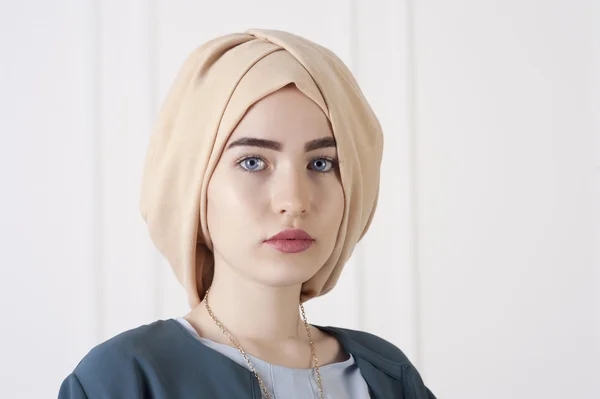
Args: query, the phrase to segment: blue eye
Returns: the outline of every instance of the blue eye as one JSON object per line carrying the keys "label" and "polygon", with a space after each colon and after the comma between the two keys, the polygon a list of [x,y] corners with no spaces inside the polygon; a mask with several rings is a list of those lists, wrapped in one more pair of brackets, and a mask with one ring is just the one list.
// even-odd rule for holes
{"label": "blue eye", "polygon": [[335,164],[333,160],[331,160],[324,158],[318,158],[312,161],[311,162],[311,168],[319,172],[328,172],[332,169],[334,168]]}
{"label": "blue eye", "polygon": [[[266,163],[261,157],[255,156],[250,156],[245,158],[238,161],[236,165],[244,171],[249,172],[259,172],[266,169]],[[326,173],[330,172],[337,167],[337,161],[333,159],[323,158],[316,158],[311,161],[309,165],[309,169],[322,173]]]}
{"label": "blue eye", "polygon": [[264,169],[265,165],[265,162],[261,159],[257,157],[250,157],[243,159],[237,164],[245,170],[251,172],[255,172]]}

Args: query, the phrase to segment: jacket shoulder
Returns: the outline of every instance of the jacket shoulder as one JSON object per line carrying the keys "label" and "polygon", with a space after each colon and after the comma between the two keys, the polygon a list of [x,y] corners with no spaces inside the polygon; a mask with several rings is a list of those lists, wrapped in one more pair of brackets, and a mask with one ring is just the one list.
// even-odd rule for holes
{"label": "jacket shoulder", "polygon": [[326,329],[332,332],[342,339],[346,345],[352,345],[353,349],[366,350],[402,366],[408,366],[412,364],[406,355],[400,348],[389,341],[377,335],[364,331],[350,329],[338,327],[326,327]]}
{"label": "jacket shoulder", "polygon": [[147,325],[143,325],[123,332],[99,344],[90,350],[77,366],[76,371],[83,372],[92,367],[123,364],[124,363],[130,363],[141,357],[151,356],[161,351],[164,345],[161,345],[161,341],[165,343],[169,340],[168,331],[165,327],[164,321],[160,320]]}
{"label": "jacket shoulder", "polygon": [[435,399],[436,397],[424,383],[420,374],[412,363],[401,349],[387,340],[374,334],[368,332],[336,327],[325,327],[324,329],[334,334],[348,351],[364,359],[381,370],[387,375],[391,375],[401,382],[402,397],[409,399]]}
{"label": "jacket shoulder", "polygon": [[148,372],[144,365],[149,363],[144,360],[160,357],[162,351],[168,351],[167,345],[160,343],[169,339],[167,330],[164,325],[164,321],[158,321],[151,324],[141,326],[121,333],[99,344],[90,350],[81,360],[70,375],[63,381],[58,399],[108,397],[121,398],[127,398],[143,397],[143,390],[145,376]]}

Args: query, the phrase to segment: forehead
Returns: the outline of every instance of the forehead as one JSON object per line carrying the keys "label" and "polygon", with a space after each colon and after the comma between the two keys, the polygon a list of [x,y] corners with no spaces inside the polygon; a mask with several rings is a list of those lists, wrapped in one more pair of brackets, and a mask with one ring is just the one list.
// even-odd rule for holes
{"label": "forehead", "polygon": [[265,97],[254,104],[249,108],[230,136],[228,142],[246,136],[275,140],[283,142],[290,141],[298,141],[303,143],[309,140],[325,137],[333,137],[330,122],[321,108],[294,86],[288,86]]}

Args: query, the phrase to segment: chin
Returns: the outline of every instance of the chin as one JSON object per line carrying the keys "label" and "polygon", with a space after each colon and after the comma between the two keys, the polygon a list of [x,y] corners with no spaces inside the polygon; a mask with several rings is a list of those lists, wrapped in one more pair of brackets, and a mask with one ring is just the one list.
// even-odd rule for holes
{"label": "chin", "polygon": [[314,264],[306,262],[298,262],[289,261],[285,262],[272,263],[268,262],[262,263],[260,274],[256,273],[256,279],[261,281],[263,284],[273,286],[290,286],[304,283],[312,277],[319,270],[314,268]]}

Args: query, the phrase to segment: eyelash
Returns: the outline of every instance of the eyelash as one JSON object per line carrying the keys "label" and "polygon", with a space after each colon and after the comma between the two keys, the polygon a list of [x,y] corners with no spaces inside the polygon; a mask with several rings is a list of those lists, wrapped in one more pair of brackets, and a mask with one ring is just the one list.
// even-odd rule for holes
{"label": "eyelash", "polygon": [[[240,169],[245,172],[251,173],[255,173],[262,172],[264,170],[248,170],[241,166],[241,163],[249,159],[253,159],[254,158],[259,159],[266,164],[267,163],[261,156],[255,155],[250,155],[242,158],[235,162],[236,167]],[[311,159],[311,163],[317,160],[325,160],[331,162],[332,166],[330,170],[326,171],[322,171],[314,170],[316,172],[320,173],[325,174],[333,172],[337,170],[339,166],[339,161],[333,158],[322,156],[324,157],[318,157]]]}

